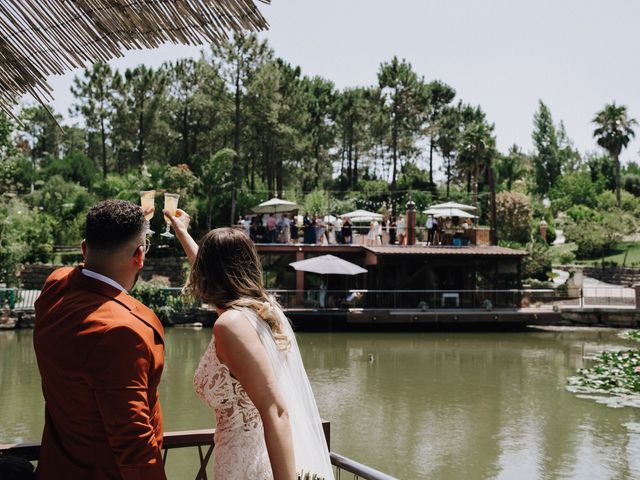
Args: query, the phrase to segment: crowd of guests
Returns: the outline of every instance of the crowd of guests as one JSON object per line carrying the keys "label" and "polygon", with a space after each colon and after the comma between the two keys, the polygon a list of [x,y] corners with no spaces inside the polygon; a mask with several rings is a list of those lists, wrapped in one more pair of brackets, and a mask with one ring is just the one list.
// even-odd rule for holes
{"label": "crowd of guests", "polygon": [[[301,217],[287,213],[247,215],[239,220],[238,224],[255,243],[312,244],[320,245],[359,244],[374,246],[407,244],[407,228],[405,216],[385,216],[379,221],[373,220],[367,225],[354,225],[350,218],[312,215],[307,212]],[[473,227],[470,220],[460,222],[450,219],[442,220],[429,215],[424,226],[416,228],[427,245],[442,245],[444,230],[454,227],[465,229]]]}
{"label": "crowd of guests", "polygon": [[346,244],[361,243],[368,245],[404,244],[406,240],[406,229],[404,215],[397,220],[392,216],[383,218],[380,222],[376,220],[371,221],[368,227],[364,225],[355,225],[350,218],[313,216],[307,212],[302,217],[300,223],[298,216],[286,214],[269,214],[247,215],[239,220],[239,225],[254,242],[259,243],[307,244],[328,245]]}

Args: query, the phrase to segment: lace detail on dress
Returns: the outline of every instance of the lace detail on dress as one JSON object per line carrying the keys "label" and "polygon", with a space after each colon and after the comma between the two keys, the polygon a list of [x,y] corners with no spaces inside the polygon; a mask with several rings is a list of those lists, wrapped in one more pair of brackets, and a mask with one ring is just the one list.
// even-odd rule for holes
{"label": "lace detail on dress", "polygon": [[273,477],[264,438],[264,432],[260,415],[242,386],[231,374],[227,366],[218,359],[215,347],[215,339],[213,337],[194,374],[194,387],[199,397],[214,410],[216,419],[216,428],[214,454],[214,479],[219,480],[271,480]]}

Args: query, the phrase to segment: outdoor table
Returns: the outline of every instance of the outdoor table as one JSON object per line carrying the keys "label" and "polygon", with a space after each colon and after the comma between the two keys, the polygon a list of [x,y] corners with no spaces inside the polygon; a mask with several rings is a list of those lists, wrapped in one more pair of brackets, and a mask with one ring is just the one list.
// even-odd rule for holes
{"label": "outdoor table", "polygon": [[455,306],[459,308],[459,294],[457,293],[442,293],[442,307],[445,307],[447,302],[446,301],[447,299],[451,299],[455,301]]}

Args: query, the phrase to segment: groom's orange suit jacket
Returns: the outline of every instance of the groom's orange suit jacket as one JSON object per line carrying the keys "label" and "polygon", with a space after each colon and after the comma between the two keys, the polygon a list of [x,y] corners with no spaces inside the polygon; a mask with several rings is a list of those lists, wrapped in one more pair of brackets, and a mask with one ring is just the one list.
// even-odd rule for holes
{"label": "groom's orange suit jacket", "polygon": [[45,423],[37,472],[37,479],[94,480],[148,480],[165,479],[161,450],[163,433],[162,416],[157,390],[164,364],[163,327],[154,313],[136,299],[108,284],[84,275],[79,267],[58,269],[48,278],[36,303],[34,343],[45,402]]}

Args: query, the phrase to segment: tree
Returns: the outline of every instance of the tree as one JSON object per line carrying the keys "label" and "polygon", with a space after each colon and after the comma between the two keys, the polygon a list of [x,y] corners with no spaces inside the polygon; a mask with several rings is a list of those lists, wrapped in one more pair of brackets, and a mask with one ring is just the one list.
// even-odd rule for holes
{"label": "tree", "polygon": [[538,110],[534,116],[534,130],[532,136],[536,152],[533,158],[535,181],[535,192],[541,195],[546,195],[555,184],[556,181],[561,174],[561,157],[559,151],[558,137],[549,108],[540,100]]}
{"label": "tree", "polygon": [[99,62],[94,64],[91,68],[85,69],[83,78],[75,76],[71,91],[76,99],[71,109],[72,114],[81,114],[84,119],[85,127],[89,136],[89,155],[92,155],[91,147],[93,143],[93,136],[98,134],[103,178],[106,178],[108,171],[108,141],[114,109],[114,75],[109,64]]}
{"label": "tree", "polygon": [[139,169],[144,169],[149,149],[159,148],[149,141],[158,118],[158,110],[165,97],[166,77],[162,70],[154,70],[143,65],[131,69],[127,69],[123,78],[118,74],[114,76],[114,87],[118,93],[118,97],[116,101],[116,126],[114,134],[119,156],[118,161],[120,169],[136,165]]}
{"label": "tree", "polygon": [[497,174],[499,182],[503,183],[507,191],[511,191],[513,187],[514,182],[521,178],[525,171],[526,156],[516,144],[513,144],[506,155],[500,155],[496,167]]}
{"label": "tree", "polygon": [[425,132],[429,139],[429,175],[430,183],[434,184],[433,175],[433,155],[435,147],[435,142],[438,135],[438,126],[439,120],[443,114],[446,107],[452,102],[455,97],[456,93],[454,89],[443,82],[435,80],[427,84],[428,100],[428,113],[426,117],[426,125]]}
{"label": "tree", "polygon": [[436,145],[440,152],[444,160],[444,165],[446,180],[446,197],[449,198],[450,192],[450,187],[453,170],[453,165],[455,161],[459,144],[460,134],[460,127],[462,120],[462,104],[452,107],[445,107],[437,123],[437,130]]}
{"label": "tree", "polygon": [[361,87],[344,89],[338,96],[336,102],[336,120],[338,131],[338,150],[341,161],[341,173],[346,179],[346,187],[356,188],[358,181],[358,161],[368,148],[367,127],[367,120],[370,104],[370,92]]}
{"label": "tree", "polygon": [[[62,119],[60,115],[50,113],[50,108],[42,105],[28,107],[23,109],[20,115],[24,128],[21,133],[28,149],[34,172],[38,169],[41,162],[47,158],[56,158],[59,156],[62,137],[62,131],[59,126]],[[33,182],[30,189],[34,190]]]}
{"label": "tree", "polygon": [[384,100],[385,111],[389,119],[390,129],[390,135],[388,147],[392,157],[392,165],[391,188],[395,189],[399,161],[414,156],[416,152],[416,140],[420,133],[428,101],[428,90],[422,79],[413,71],[411,64],[404,60],[400,61],[396,56],[390,62],[381,64],[378,74],[378,81]]}
{"label": "tree", "polygon": [[[214,206],[218,205],[218,209],[223,205],[230,206],[225,200],[232,182],[231,174],[233,161],[237,154],[230,149],[222,149],[210,157],[205,163],[202,168],[201,185],[205,199],[206,221],[206,226],[207,230],[211,230],[213,223],[213,216]],[[217,187],[212,188],[213,184]]]}
{"label": "tree", "polygon": [[599,145],[606,150],[614,161],[614,173],[616,198],[617,206],[620,207],[621,200],[620,187],[621,189],[620,172],[621,169],[619,156],[623,148],[626,148],[629,142],[635,135],[633,128],[637,124],[636,120],[628,117],[627,111],[627,107],[623,105],[617,106],[614,101],[612,104],[608,104],[600,111],[596,113],[593,122],[598,127],[594,130],[593,135]]}
{"label": "tree", "polygon": [[260,41],[255,34],[244,35],[236,32],[231,40],[228,40],[212,45],[213,60],[219,62],[220,70],[222,76],[232,90],[234,99],[234,112],[233,149],[237,156],[237,161],[233,165],[233,175],[234,183],[232,190],[231,223],[235,221],[237,202],[237,190],[239,186],[240,170],[244,167],[245,177],[248,177],[248,165],[243,160],[243,152],[241,142],[243,125],[243,114],[242,110],[243,98],[246,94],[248,85],[259,66],[272,57],[272,52],[266,41]]}
{"label": "tree", "polygon": [[330,178],[332,173],[329,152],[334,143],[335,137],[335,125],[332,115],[336,98],[333,82],[324,79],[318,76],[310,78],[306,77],[302,78],[301,85],[302,90],[309,115],[304,130],[307,137],[308,145],[304,156],[307,161],[303,166],[303,170],[306,174],[303,183],[303,190],[307,191],[318,187],[322,178]]}

